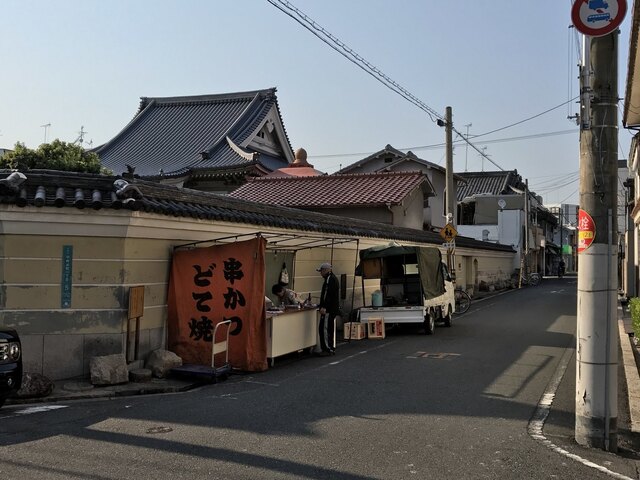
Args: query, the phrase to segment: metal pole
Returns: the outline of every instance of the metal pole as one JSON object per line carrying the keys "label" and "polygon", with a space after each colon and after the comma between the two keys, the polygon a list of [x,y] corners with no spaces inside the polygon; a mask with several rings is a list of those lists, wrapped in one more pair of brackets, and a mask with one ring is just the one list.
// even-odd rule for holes
{"label": "metal pole", "polygon": [[524,264],[524,272],[520,272],[528,275],[529,269],[529,262],[528,258],[529,252],[529,198],[528,179],[525,179],[525,206],[524,204],[525,212],[525,241]]}
{"label": "metal pole", "polygon": [[[610,246],[617,243],[617,228],[611,213],[617,211],[618,79],[618,41],[619,31],[604,36],[586,39],[584,57],[588,62],[582,66],[582,92],[580,144],[580,208],[593,219],[593,235],[579,220],[579,235],[584,239],[580,247],[578,277],[577,327],[575,421],[575,440],[580,444],[613,452],[617,451],[617,375],[618,361],[616,259],[617,252]],[[582,220],[589,218],[583,213]],[[588,238],[591,244],[583,242]]]}

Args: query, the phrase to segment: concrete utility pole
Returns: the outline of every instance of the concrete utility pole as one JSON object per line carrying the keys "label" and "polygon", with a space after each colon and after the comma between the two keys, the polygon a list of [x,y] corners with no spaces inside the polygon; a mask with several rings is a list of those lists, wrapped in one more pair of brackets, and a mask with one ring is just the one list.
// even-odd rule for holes
{"label": "concrete utility pole", "polygon": [[[617,353],[618,349],[616,279],[617,255],[617,228],[616,223],[617,201],[618,89],[618,30],[601,37],[585,37],[581,82],[580,181],[580,208],[593,218],[595,236],[592,243],[579,253],[577,320],[575,439],[580,444],[613,452],[617,451]],[[581,237],[586,223],[579,220],[579,228]],[[586,231],[583,238],[592,238]]]}
{"label": "concrete utility pole", "polygon": [[456,201],[454,193],[453,166],[453,146],[452,131],[453,127],[452,120],[452,110],[450,106],[447,105],[445,115],[446,143],[446,208],[447,222],[456,225],[455,218],[455,211]]}

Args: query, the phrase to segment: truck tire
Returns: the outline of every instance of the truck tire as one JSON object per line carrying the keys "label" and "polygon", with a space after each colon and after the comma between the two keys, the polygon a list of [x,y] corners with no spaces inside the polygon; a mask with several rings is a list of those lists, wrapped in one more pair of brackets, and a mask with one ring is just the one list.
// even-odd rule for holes
{"label": "truck tire", "polygon": [[426,314],[425,316],[424,325],[425,329],[425,333],[426,335],[430,335],[434,334],[435,330],[435,316],[433,312]]}

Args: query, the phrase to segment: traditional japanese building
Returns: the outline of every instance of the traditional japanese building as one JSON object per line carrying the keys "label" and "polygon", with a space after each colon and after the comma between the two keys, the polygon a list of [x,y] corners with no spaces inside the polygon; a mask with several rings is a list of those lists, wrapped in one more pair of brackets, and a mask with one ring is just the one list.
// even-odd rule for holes
{"label": "traditional japanese building", "polygon": [[293,162],[294,158],[279,108],[275,88],[261,90],[211,95],[169,97],[142,97],[138,110],[133,119],[112,139],[94,150],[99,155],[103,165],[119,175],[125,172],[143,179],[206,191],[227,193],[251,178],[266,175]]}

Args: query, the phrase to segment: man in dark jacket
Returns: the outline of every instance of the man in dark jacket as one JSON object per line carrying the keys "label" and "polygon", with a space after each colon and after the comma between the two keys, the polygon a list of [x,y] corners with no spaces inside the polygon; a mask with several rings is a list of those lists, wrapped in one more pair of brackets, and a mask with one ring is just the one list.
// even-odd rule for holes
{"label": "man in dark jacket", "polygon": [[317,270],[322,276],[324,280],[320,297],[319,310],[320,314],[319,333],[321,349],[326,354],[335,354],[335,318],[340,313],[339,300],[339,281],[332,271],[332,265],[328,263],[322,263]]}

